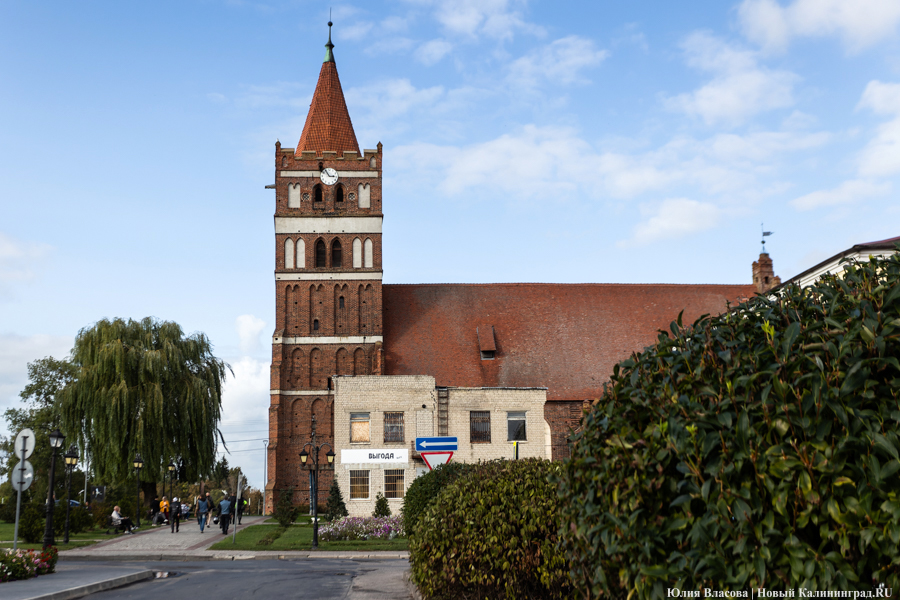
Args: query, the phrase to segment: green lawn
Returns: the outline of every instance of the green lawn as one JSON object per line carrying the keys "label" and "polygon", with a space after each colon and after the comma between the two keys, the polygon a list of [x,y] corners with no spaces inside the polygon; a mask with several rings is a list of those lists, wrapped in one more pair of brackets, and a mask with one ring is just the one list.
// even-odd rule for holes
{"label": "green lawn", "polygon": [[[100,529],[76,534],[70,533],[70,542],[69,546],[73,547],[72,541],[77,541],[101,540],[111,538],[113,535],[106,536],[105,529]],[[0,542],[7,541],[12,542],[14,535],[15,527],[15,523],[0,522]],[[58,535],[55,539],[57,546],[62,549],[66,546],[62,543],[63,535]],[[12,547],[11,542],[7,547]],[[18,545],[22,548],[22,543]],[[21,540],[21,531],[20,533],[20,542]]]}
{"label": "green lawn", "polygon": [[[312,522],[312,515],[300,515],[295,522],[295,524],[299,524],[310,523]],[[265,519],[264,524],[276,524],[279,522],[274,518],[270,518],[266,520]],[[320,519],[320,523],[322,522]]]}
{"label": "green lawn", "polygon": [[[313,528],[308,525],[294,525],[287,529],[284,534],[269,545],[260,545],[256,543],[270,531],[274,530],[277,526],[263,524],[252,526],[239,530],[236,537],[236,543],[232,544],[231,535],[211,547],[212,550],[243,550],[268,551],[307,550],[311,549],[313,533]],[[404,551],[408,549],[408,540],[402,537],[394,540],[348,541],[324,542],[320,540],[319,550],[342,550],[365,551],[379,550],[390,551]]]}
{"label": "green lawn", "polygon": [[[61,539],[56,539],[56,547],[61,552],[67,550],[90,545],[97,543],[96,540],[73,540],[70,534],[70,542],[68,545],[63,543]],[[42,543],[34,544],[20,543],[16,546],[20,549],[24,549],[37,550],[42,549]],[[13,542],[9,542],[7,543],[0,543],[0,548],[13,548]]]}

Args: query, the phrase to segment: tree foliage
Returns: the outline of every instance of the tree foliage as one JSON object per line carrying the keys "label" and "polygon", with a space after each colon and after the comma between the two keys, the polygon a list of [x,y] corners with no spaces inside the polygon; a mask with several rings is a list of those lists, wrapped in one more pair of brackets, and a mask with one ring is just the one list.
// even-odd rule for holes
{"label": "tree foliage", "polygon": [[139,321],[118,319],[100,321],[78,333],[71,359],[77,368],[77,379],[60,392],[60,411],[64,428],[89,450],[97,476],[108,481],[122,481],[131,474],[134,454],[139,452],[145,461],[141,479],[153,481],[165,475],[168,461],[177,456],[184,460],[186,478],[193,480],[209,474],[214,467],[221,407],[221,397],[226,365],[212,354],[212,346],[203,333],[185,336],[177,323],[146,318]]}
{"label": "tree foliage", "polygon": [[805,289],[791,286],[753,300],[716,318],[703,317],[687,329],[677,322],[652,347],[617,365],[604,397],[585,418],[560,488],[566,550],[572,566],[572,579],[588,597],[665,598],[667,588],[732,590],[763,587],[770,589],[871,589],[873,581],[900,586],[900,257],[848,266],[842,277],[828,277]]}
{"label": "tree foliage", "polygon": [[376,502],[372,516],[378,518],[383,517],[387,517],[391,515],[391,511],[388,500],[380,491],[376,495]]}
{"label": "tree foliage", "polygon": [[435,500],[443,489],[469,470],[475,467],[469,464],[458,462],[450,462],[436,467],[432,470],[414,479],[404,496],[401,512],[405,533],[410,537],[415,533],[419,519],[425,511]]}

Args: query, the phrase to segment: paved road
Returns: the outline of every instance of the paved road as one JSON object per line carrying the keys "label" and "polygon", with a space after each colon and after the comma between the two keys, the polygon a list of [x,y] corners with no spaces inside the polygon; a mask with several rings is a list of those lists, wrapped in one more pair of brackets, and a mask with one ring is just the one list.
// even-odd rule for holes
{"label": "paved road", "polygon": [[172,576],[137,583],[121,588],[90,595],[91,600],[195,600],[199,598],[219,600],[232,599],[245,600],[266,598],[325,600],[336,599],[359,600],[404,600],[410,598],[404,579],[408,566],[408,560],[338,559],[288,560],[249,560],[198,562],[135,562],[128,565],[160,572],[170,572]]}

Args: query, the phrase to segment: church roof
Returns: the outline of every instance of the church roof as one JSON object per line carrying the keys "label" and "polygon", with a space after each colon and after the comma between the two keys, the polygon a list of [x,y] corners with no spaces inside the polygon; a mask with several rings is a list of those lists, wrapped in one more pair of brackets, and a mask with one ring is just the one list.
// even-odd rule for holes
{"label": "church roof", "polygon": [[326,45],[327,50],[305,124],[296,151],[297,155],[303,151],[315,151],[319,156],[324,151],[336,151],[340,157],[344,151],[354,151],[359,153],[359,147],[346,104],[333,55],[330,31],[331,22],[329,25],[329,39]]}
{"label": "church roof", "polygon": [[[603,383],[609,380],[614,364],[656,342],[658,329],[666,329],[683,309],[683,322],[688,324],[704,313],[717,314],[726,310],[726,303],[755,296],[753,285],[579,284],[447,284],[391,285],[383,285],[383,320],[386,375],[434,375],[437,386],[482,387],[548,387],[548,400],[582,400],[600,397]],[[491,344],[497,351],[484,353]]]}

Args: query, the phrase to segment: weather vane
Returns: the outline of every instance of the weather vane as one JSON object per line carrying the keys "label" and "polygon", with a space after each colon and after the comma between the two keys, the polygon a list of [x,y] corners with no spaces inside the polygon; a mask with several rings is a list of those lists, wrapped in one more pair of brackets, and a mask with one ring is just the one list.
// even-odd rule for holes
{"label": "weather vane", "polygon": [[761,223],[762,250],[761,251],[762,254],[766,254],[765,241],[765,237],[770,236],[775,232],[773,232],[764,230],[764,224]]}

